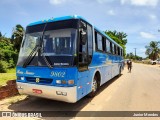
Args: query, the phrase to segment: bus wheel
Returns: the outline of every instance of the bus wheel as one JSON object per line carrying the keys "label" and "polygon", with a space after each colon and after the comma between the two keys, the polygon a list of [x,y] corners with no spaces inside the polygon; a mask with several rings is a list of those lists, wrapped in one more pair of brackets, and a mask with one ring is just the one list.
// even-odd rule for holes
{"label": "bus wheel", "polygon": [[96,94],[98,88],[98,84],[97,79],[98,78],[94,77],[92,85],[92,89],[91,94],[90,92],[88,96],[90,97],[94,97]]}
{"label": "bus wheel", "polygon": [[119,68],[119,72],[118,76],[121,76],[121,67]]}

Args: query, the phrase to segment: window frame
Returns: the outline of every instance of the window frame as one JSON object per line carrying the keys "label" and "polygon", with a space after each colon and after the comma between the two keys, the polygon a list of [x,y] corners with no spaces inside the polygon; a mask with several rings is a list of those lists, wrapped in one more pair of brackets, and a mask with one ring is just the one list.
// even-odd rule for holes
{"label": "window frame", "polygon": [[[88,45],[87,50],[88,48],[88,65],[92,62],[93,54],[93,44],[94,46],[93,42],[94,38],[93,40],[94,37],[93,32],[93,26],[88,23],[87,24],[87,40],[88,44],[86,45]],[[89,45],[88,32],[88,26],[91,28],[92,38],[91,44],[92,42],[92,48],[90,49],[92,49],[91,53],[92,51],[91,56],[91,61],[89,61]]]}
{"label": "window frame", "polygon": [[[104,53],[105,51],[105,41],[106,37],[103,37],[105,36],[101,34],[101,33],[96,30],[94,31],[95,37],[95,47],[97,52],[101,52]],[[97,39],[98,33],[102,38],[101,42],[102,40],[101,44],[102,42],[102,49],[100,49],[102,50],[98,49],[98,37]]]}
{"label": "window frame", "polygon": [[[105,43],[106,53],[112,54],[111,47],[112,42],[108,39],[106,37]],[[107,43],[108,41],[108,45],[107,47]],[[109,50],[108,52],[108,48],[109,46]]]}

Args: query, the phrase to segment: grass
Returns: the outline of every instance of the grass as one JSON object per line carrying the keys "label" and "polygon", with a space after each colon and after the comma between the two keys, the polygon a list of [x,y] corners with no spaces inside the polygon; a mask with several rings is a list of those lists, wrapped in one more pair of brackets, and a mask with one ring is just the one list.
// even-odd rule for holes
{"label": "grass", "polygon": [[8,80],[12,80],[16,79],[16,69],[14,68],[12,69],[10,69],[6,72],[8,73],[0,73],[0,85],[6,85],[6,83]]}
{"label": "grass", "polygon": [[7,72],[8,73],[16,73],[16,69],[14,68],[10,68],[12,69],[8,69]]}
{"label": "grass", "polygon": [[135,63],[139,63],[151,65],[151,64],[150,60],[144,60],[142,61],[134,61]]}

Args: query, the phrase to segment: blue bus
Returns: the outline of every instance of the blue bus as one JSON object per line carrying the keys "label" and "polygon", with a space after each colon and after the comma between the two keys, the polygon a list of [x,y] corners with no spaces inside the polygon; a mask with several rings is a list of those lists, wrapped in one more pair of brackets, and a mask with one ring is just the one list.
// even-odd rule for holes
{"label": "blue bus", "polygon": [[79,16],[73,15],[75,16],[68,16],[56,18],[52,18],[48,20],[39,21],[29,24],[26,28],[24,38],[22,41],[18,60],[16,69],[17,81],[17,87],[20,94],[24,94],[56,100],[61,101],[72,103],[76,102],[82,98],[87,95],[92,97],[96,95],[96,92],[99,87],[114,77],[121,74],[121,72],[123,69],[123,48],[103,32],[102,32],[87,21],[83,18]]}

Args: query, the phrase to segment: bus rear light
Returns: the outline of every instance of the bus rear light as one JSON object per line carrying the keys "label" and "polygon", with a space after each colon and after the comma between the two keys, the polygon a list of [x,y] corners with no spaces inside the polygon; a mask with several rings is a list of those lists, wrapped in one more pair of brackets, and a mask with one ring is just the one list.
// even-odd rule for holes
{"label": "bus rear light", "polygon": [[74,80],[68,80],[68,84],[74,84]]}

